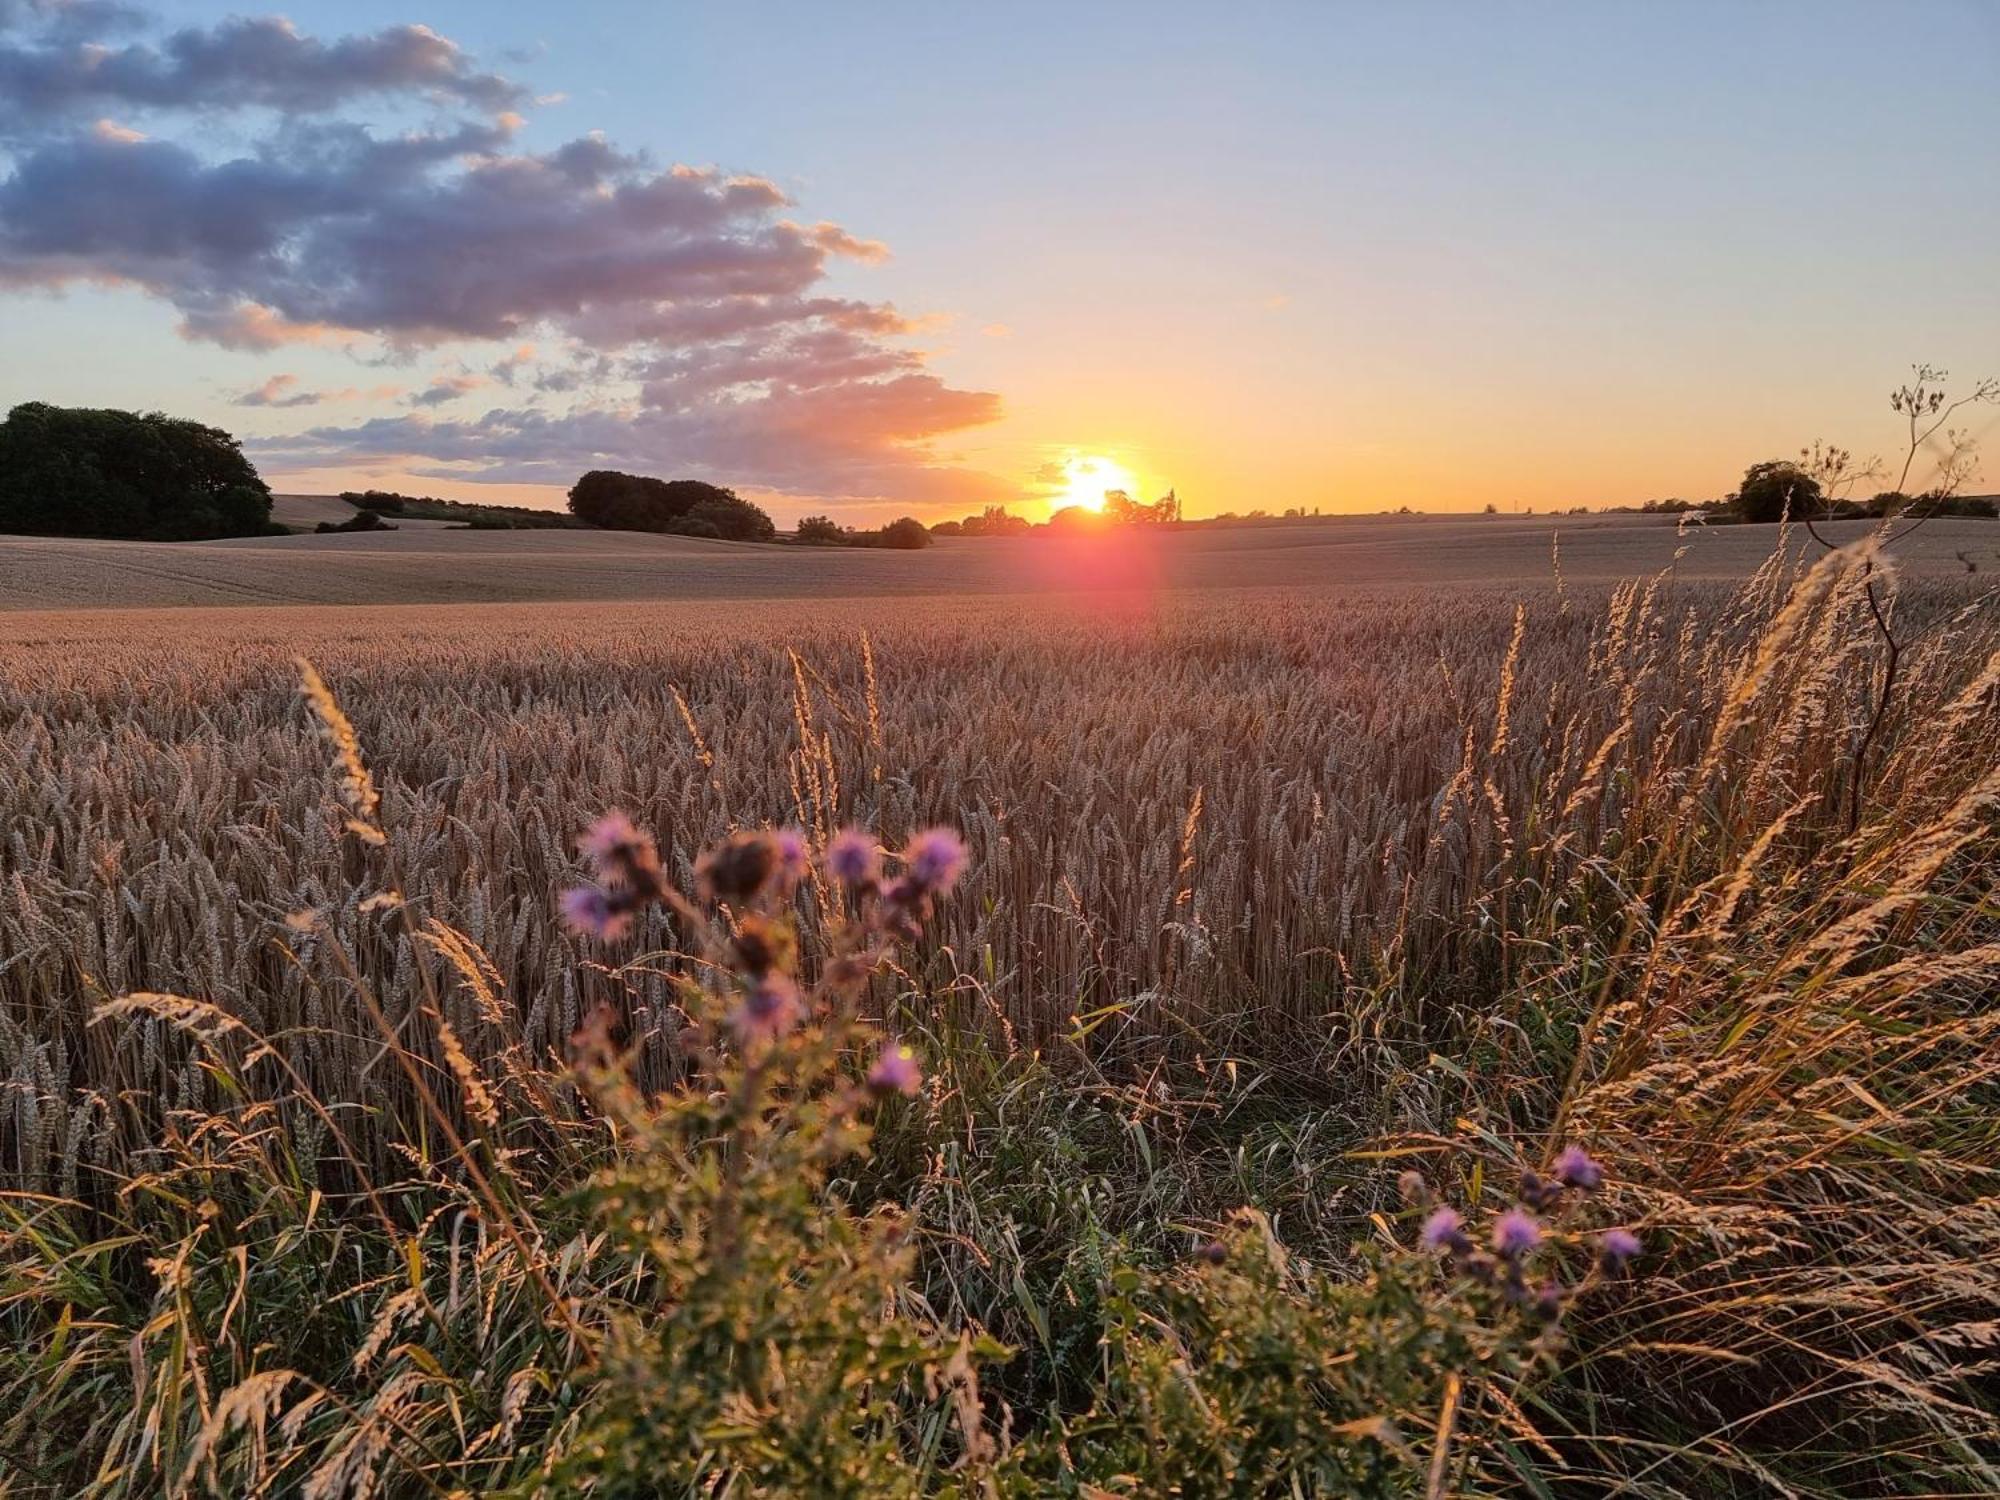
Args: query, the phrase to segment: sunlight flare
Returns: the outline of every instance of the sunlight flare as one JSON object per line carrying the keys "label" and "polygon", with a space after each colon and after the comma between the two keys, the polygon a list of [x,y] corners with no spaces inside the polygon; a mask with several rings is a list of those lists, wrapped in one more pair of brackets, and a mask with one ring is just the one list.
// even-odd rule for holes
{"label": "sunlight flare", "polygon": [[1071,454],[1062,464],[1063,487],[1052,500],[1053,507],[1080,506],[1095,512],[1103,509],[1107,492],[1122,491],[1129,495],[1136,495],[1137,480],[1131,471],[1114,460],[1104,456]]}

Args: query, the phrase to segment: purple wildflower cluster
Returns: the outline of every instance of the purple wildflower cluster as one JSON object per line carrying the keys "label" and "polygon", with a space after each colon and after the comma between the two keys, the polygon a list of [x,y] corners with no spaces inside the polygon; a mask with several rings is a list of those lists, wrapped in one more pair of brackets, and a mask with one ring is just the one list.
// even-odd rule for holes
{"label": "purple wildflower cluster", "polygon": [[[1605,1182],[1602,1167],[1580,1146],[1570,1145],[1557,1156],[1546,1174],[1532,1170],[1523,1171],[1518,1203],[1496,1216],[1490,1227],[1487,1246],[1482,1248],[1468,1231],[1464,1216],[1448,1204],[1437,1203],[1426,1179],[1415,1171],[1404,1172],[1398,1182],[1406,1202],[1427,1211],[1418,1240],[1424,1249],[1448,1257],[1459,1270],[1481,1284],[1495,1287],[1512,1303],[1533,1308],[1540,1316],[1555,1319],[1571,1292],[1551,1277],[1530,1285],[1530,1261],[1552,1235],[1541,1217],[1561,1208],[1569,1195],[1595,1193]],[[1596,1238],[1596,1269],[1604,1275],[1621,1273],[1642,1250],[1638,1237],[1626,1228],[1612,1228]]]}
{"label": "purple wildflower cluster", "polygon": [[564,890],[558,901],[563,921],[573,932],[602,941],[617,942],[628,935],[638,911],[666,899],[668,891],[654,839],[634,826],[622,812],[613,811],[604,815],[577,839],[578,848],[592,867],[595,883]]}
{"label": "purple wildflower cluster", "polygon": [[[562,892],[558,906],[565,925],[581,936],[612,943],[629,936],[637,914],[650,905],[665,906],[702,929],[739,979],[740,995],[723,1022],[740,1047],[767,1045],[790,1032],[826,997],[854,991],[888,958],[896,943],[914,939],[967,867],[967,851],[958,834],[941,826],[917,833],[899,854],[900,873],[889,877],[876,839],[852,826],[836,833],[819,853],[818,864],[854,907],[855,921],[837,926],[833,954],[826,964],[817,996],[802,992],[796,974],[796,940],[784,907],[812,872],[815,857],[808,836],[794,828],[736,833],[702,855],[695,865],[695,894],[716,911],[711,917],[668,885],[654,840],[615,810],[598,820],[577,841],[594,881]],[[867,1087],[877,1098],[914,1095],[924,1076],[914,1050],[892,1038],[883,1045],[866,1073]]]}
{"label": "purple wildflower cluster", "polygon": [[884,938],[906,940],[915,937],[932,914],[935,899],[952,889],[968,864],[965,846],[956,832],[937,826],[915,834],[900,853],[901,875],[885,877],[880,850],[864,831],[848,827],[830,839],[823,861],[829,875],[850,892],[862,911],[864,923]]}

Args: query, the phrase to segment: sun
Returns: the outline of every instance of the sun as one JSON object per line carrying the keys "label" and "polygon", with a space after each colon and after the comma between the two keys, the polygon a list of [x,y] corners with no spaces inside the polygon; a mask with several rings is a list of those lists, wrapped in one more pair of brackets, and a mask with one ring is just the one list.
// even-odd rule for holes
{"label": "sun", "polygon": [[1093,511],[1102,510],[1106,491],[1120,490],[1136,499],[1137,480],[1129,470],[1112,459],[1101,456],[1072,454],[1062,463],[1063,487],[1051,503],[1057,508],[1074,505]]}

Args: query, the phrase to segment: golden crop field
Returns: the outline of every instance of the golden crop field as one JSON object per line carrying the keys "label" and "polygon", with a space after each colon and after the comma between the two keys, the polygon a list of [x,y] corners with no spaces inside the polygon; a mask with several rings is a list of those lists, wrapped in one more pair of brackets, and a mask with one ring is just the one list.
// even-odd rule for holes
{"label": "golden crop field", "polygon": [[[1519,1483],[1531,1462],[1591,1493],[1652,1471],[1663,1494],[1710,1465],[1746,1475],[1768,1460],[1757,1414],[1784,1400],[1787,1452],[1839,1444],[1940,1484],[1984,1473],[1992,1422],[1967,1392],[1997,1311],[1995,807],[2000,791],[2000,630],[1959,532],[1939,522],[1897,581],[1864,550],[1801,563],[1763,528],[1675,529],[1494,520],[1334,523],[1297,551],[1254,533],[1179,538],[1094,593],[1080,553],[968,542],[909,557],[615,538],[481,532],[178,546],[2,542],[13,605],[228,597],[402,599],[363,608],[25,610],[1,617],[0,1171],[27,1203],[8,1305],[72,1345],[63,1403],[0,1420],[0,1452],[62,1475],[71,1443],[133,1495],[224,1454],[217,1484],[385,1494],[514,1483],[577,1437],[562,1392],[634,1293],[630,1270],[557,1212],[510,1207],[557,1187],[600,1122],[579,1100],[570,1040],[606,1004],[641,1081],[682,1077],[700,1036],[677,986],[710,973],[681,917],[650,909],[616,956],[557,922],[556,894],[581,878],[575,835],[613,808],[657,836],[668,881],[695,891],[700,853],[736,832],[791,824],[817,845],[852,823],[894,849],[931,824],[963,832],[969,873],[867,992],[870,1012],[923,1042],[927,1090],[879,1128],[879,1172],[841,1190],[896,1195],[918,1229],[912,1305],[1030,1352],[986,1377],[1023,1414],[1087,1388],[1113,1240],[1165,1254],[1252,1204],[1309,1265],[1345,1267],[1396,1211],[1379,1168],[1415,1163],[1470,1206],[1562,1139],[1588,1141],[1655,1268],[1569,1318],[1583,1373],[1466,1414],[1454,1461],[1471,1488]],[[231,1237],[201,1206],[251,1192],[274,1266],[322,1232],[315,1194],[369,1196],[407,1239],[300,1263],[339,1286],[309,1348],[274,1321],[252,1338]],[[162,1215],[184,1239],[147,1332],[84,1285]],[[300,691],[300,655],[325,679],[380,796],[381,847],[350,835],[333,752]],[[843,901],[818,873],[797,892],[801,977],[828,967]],[[496,589],[535,599],[597,587],[649,597],[581,603],[411,603]],[[1884,666],[1867,588],[1893,599],[1897,678],[1874,735]],[[112,1429],[90,1418],[112,1386],[131,1413]],[[390,1454],[355,1480],[355,1443]],[[297,1442],[250,1440],[283,1416]],[[1519,562],[1493,582],[1496,535]]]}
{"label": "golden crop field", "polygon": [[[944,539],[923,552],[795,548],[632,533],[465,531],[412,520],[386,532],[247,538],[205,543],[116,542],[0,536],[0,609],[694,599],[726,602],[791,597],[949,596],[1057,592],[1149,594],[1218,587],[1356,589],[1520,584],[1540,588],[1645,577],[1674,564],[1681,578],[1743,579],[1756,570],[1772,547],[1766,527],[1677,526],[1667,517],[1599,515],[1562,517],[1458,516],[1351,517],[1159,535]],[[1914,576],[1952,577],[2000,572],[2000,543],[1984,521],[1940,517],[1905,541],[1899,564]],[[1868,522],[1834,522],[1824,529],[1842,544],[1866,535]],[[279,509],[300,525],[320,512]],[[1793,544],[1802,556],[1810,543],[1796,532]]]}

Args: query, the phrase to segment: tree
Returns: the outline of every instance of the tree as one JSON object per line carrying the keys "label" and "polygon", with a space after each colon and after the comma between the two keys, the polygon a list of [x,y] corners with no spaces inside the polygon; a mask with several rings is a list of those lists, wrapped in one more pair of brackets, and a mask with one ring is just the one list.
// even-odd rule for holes
{"label": "tree", "polygon": [[668,480],[595,469],[582,476],[568,493],[570,512],[590,524],[606,528],[668,534],[710,536],[739,541],[769,541],[775,537],[775,526],[765,512],[728,489],[695,479]]}
{"label": "tree", "polygon": [[801,519],[796,528],[796,539],[800,544],[820,546],[836,546],[844,544],[848,538],[848,533],[839,523],[824,515],[813,515]]}
{"label": "tree", "polygon": [[[704,498],[689,510],[680,525],[669,529],[695,535],[691,528],[712,528],[718,536],[731,541],[765,542],[775,540],[776,526],[762,509],[727,490],[720,490],[715,494]],[[678,481],[678,483],[699,483],[695,481]]]}
{"label": "tree", "polygon": [[987,505],[979,516],[967,516],[961,524],[964,536],[999,536],[1025,533],[1031,529],[1031,523],[1024,517],[1013,516],[1003,505]]}
{"label": "tree", "polygon": [[1180,502],[1173,491],[1150,504],[1135,501],[1123,490],[1114,489],[1106,492],[1102,512],[1103,516],[1115,524],[1126,525],[1152,525],[1176,523],[1180,518]]}
{"label": "tree", "polygon": [[898,519],[883,527],[876,536],[874,544],[881,547],[902,550],[916,550],[931,546],[931,535],[922,523],[914,518],[906,516]]}
{"label": "tree", "polygon": [[270,529],[271,494],[230,433],[188,420],[112,409],[62,408],[34,401],[15,407],[0,426],[0,532],[91,537],[190,540],[261,534]]}
{"label": "tree", "polygon": [[353,517],[338,523],[324,521],[317,524],[314,529],[316,534],[326,534],[377,531],[395,531],[398,527],[385,522],[377,509],[371,507],[358,509]]}
{"label": "tree", "polygon": [[1751,465],[1732,501],[1742,520],[1755,523],[1776,522],[1788,516],[1795,519],[1814,514],[1822,498],[1821,485],[1794,462],[1773,460]]}

